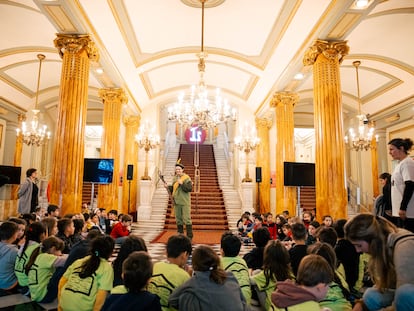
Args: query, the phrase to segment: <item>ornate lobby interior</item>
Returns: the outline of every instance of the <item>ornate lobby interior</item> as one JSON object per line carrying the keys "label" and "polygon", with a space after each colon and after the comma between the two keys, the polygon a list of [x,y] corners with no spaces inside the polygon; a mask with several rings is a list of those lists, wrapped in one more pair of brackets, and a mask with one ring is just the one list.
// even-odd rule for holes
{"label": "ornate lobby interior", "polygon": [[[158,179],[161,171],[170,181],[181,144],[193,143],[191,126],[197,123],[203,131],[203,144],[213,144],[216,158],[220,157],[228,173],[225,181],[238,195],[240,203],[234,217],[245,210],[271,211],[275,214],[287,209],[294,214],[298,205],[298,188],[284,186],[284,162],[315,163],[315,202],[317,217],[328,214],[336,218],[348,217],[349,211],[370,211],[374,199],[380,192],[378,177],[382,172],[392,172],[393,164],[388,153],[387,141],[397,137],[414,139],[414,43],[412,39],[414,2],[409,0],[205,0],[203,6],[199,0],[10,0],[0,2],[0,165],[21,167],[21,181],[29,167],[38,168],[43,204],[47,204],[46,189],[50,184],[50,202],[61,206],[62,214],[80,212],[82,203],[96,200],[97,206],[125,213],[136,213],[139,219],[151,219],[153,198],[160,189]],[[88,199],[83,193],[84,158],[113,158],[113,183],[96,185],[97,194]],[[210,123],[184,121],[180,93],[188,97],[191,85],[208,90],[207,98],[214,107],[206,112],[216,114]],[[16,185],[6,185],[0,189],[0,220],[17,214]],[[37,142],[22,133],[23,121],[29,127],[34,116],[48,127],[41,142]],[[375,136],[364,133],[353,139],[348,129],[375,127]],[[216,101],[217,87],[221,93],[222,106],[218,107]],[[261,167],[261,182],[256,182],[256,167]],[[196,152],[194,162],[202,161],[202,155]],[[133,171],[128,179],[128,166]]]}

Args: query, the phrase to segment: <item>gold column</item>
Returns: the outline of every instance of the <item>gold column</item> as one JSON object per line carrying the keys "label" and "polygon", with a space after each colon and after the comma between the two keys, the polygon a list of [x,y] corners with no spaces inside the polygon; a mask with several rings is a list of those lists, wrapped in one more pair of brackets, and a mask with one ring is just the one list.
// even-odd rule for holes
{"label": "gold column", "polygon": [[269,130],[272,125],[272,120],[268,118],[256,118],[255,122],[257,130],[257,135],[260,140],[260,144],[256,148],[256,166],[261,168],[262,176],[262,180],[259,184],[258,188],[259,208],[260,208],[258,212],[262,214],[271,211],[270,208],[270,161],[269,134]]}
{"label": "gold column", "polygon": [[276,214],[280,214],[284,210],[288,210],[291,215],[296,215],[296,188],[284,186],[284,162],[287,161],[295,162],[294,122],[293,109],[299,98],[297,94],[289,92],[279,92],[274,94],[270,104],[271,107],[275,107],[276,123],[276,195]]}
{"label": "gold column", "polygon": [[[13,166],[21,166],[21,162],[23,145],[22,134],[20,133],[21,134],[16,137],[15,149]],[[17,197],[18,185],[13,185],[12,188],[11,196],[11,200],[15,200],[19,199]],[[18,128],[22,128],[22,121],[23,123],[26,119],[25,115],[19,113],[18,118]]]}
{"label": "gold column", "polygon": [[372,147],[371,152],[371,158],[372,178],[373,192],[373,196],[376,197],[380,194],[379,189],[379,183],[378,164],[378,157],[377,142],[375,138],[373,138],[371,144]]}
{"label": "gold column", "polygon": [[304,65],[313,65],[314,95],[314,116],[316,161],[315,165],[316,201],[317,217],[320,221],[323,215],[331,215],[334,219],[347,218],[347,198],[344,173],[345,167],[345,158],[344,153],[345,149],[343,127],[342,104],[339,66],[344,56],[348,54],[349,48],[345,41],[332,42],[316,40],[313,46],[309,48],[304,57]]}
{"label": "gold column", "polygon": [[113,209],[118,210],[119,203],[118,198],[119,177],[120,159],[120,136],[121,112],[122,106],[127,100],[124,90],[119,88],[104,88],[99,91],[99,96],[102,98],[104,107],[103,116],[103,130],[100,155],[101,158],[114,158],[114,167],[112,183],[104,185],[99,185],[98,198],[98,207],[104,208],[108,211]]}
{"label": "gold column", "polygon": [[74,213],[80,212],[81,208],[82,198],[84,147],[85,129],[88,98],[88,85],[90,62],[92,60],[98,60],[98,55],[94,45],[88,35],[75,35],[57,34],[54,44],[62,58],[62,68],[57,121],[53,154],[53,165],[51,183],[51,202],[61,205],[61,214]]}
{"label": "gold column", "polygon": [[[125,127],[125,152],[123,170],[124,172],[122,192],[122,209],[121,213],[128,214],[128,209],[130,213],[136,213],[137,198],[138,162],[138,146],[135,140],[135,135],[138,133],[140,124],[140,116],[126,116],[123,120]],[[133,179],[130,181],[127,180],[127,167],[129,164],[133,165]],[[129,210],[128,208],[128,202],[129,203]]]}

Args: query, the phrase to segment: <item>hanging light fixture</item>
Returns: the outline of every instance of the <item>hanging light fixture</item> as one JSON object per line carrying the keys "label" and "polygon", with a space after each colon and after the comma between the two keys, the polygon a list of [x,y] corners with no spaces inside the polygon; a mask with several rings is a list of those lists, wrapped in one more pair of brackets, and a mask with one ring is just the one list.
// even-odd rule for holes
{"label": "hanging light fixture", "polygon": [[360,61],[354,61],[353,64],[356,70],[357,93],[358,99],[358,113],[357,117],[358,121],[358,127],[357,131],[352,128],[349,129],[349,137],[345,135],[345,143],[348,144],[351,149],[357,151],[368,150],[374,147],[372,143],[374,136],[377,142],[378,140],[378,135],[374,135],[375,130],[373,122],[369,122],[367,115],[362,113],[361,104],[360,92],[359,79],[359,67],[361,63]]}
{"label": "hanging light fixture", "polygon": [[236,110],[230,107],[227,100],[222,98],[220,89],[217,87],[214,102],[210,102],[207,87],[204,80],[205,66],[205,59],[208,55],[204,50],[204,9],[206,0],[200,0],[202,9],[201,30],[201,49],[197,56],[199,61],[198,64],[198,69],[200,78],[198,84],[191,87],[191,91],[188,93],[181,92],[179,96],[176,105],[168,108],[168,119],[178,122],[186,127],[190,127],[196,125],[201,128],[206,129],[214,127],[218,124],[228,120],[229,119],[236,121]]}
{"label": "hanging light fixture", "polygon": [[25,121],[21,123],[21,128],[16,128],[17,136],[22,138],[22,141],[26,144],[30,146],[40,146],[44,144],[49,140],[51,135],[50,131],[47,131],[47,125],[39,125],[38,115],[40,111],[38,108],[38,102],[40,82],[42,63],[46,56],[42,54],[38,54],[37,57],[39,60],[39,67],[37,85],[36,95],[35,102],[35,106],[33,110],[32,108],[33,116],[32,121],[30,121],[30,126],[27,125]]}

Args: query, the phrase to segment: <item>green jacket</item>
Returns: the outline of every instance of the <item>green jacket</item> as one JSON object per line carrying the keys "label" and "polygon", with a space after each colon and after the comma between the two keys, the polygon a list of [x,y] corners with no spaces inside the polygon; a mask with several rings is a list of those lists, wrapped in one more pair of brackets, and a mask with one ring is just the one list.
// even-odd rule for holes
{"label": "green jacket", "polygon": [[[182,177],[174,176],[173,179],[172,184],[173,185],[169,186],[169,189],[172,194],[174,201],[175,205],[191,206],[191,196],[190,192],[192,191],[192,183],[191,179],[188,175],[184,174]],[[183,184],[178,186],[175,192],[174,191],[174,185],[179,179],[180,178],[184,178]]]}
{"label": "green jacket", "polygon": [[245,298],[248,305],[250,305],[251,299],[251,292],[249,272],[247,265],[244,259],[240,257],[236,256],[236,257],[221,257],[222,266],[224,270],[232,272],[236,278],[241,288],[243,295]]}
{"label": "green jacket", "polygon": [[251,278],[251,283],[252,287],[256,292],[259,299],[260,305],[262,306],[262,310],[272,310],[272,308],[270,307],[276,308],[272,305],[271,298],[271,293],[276,290],[277,282],[273,280],[269,280],[269,282],[266,286],[266,278],[263,271],[262,271],[257,274],[253,275]]}
{"label": "green jacket", "polygon": [[321,311],[321,308],[319,304],[315,301],[308,301],[301,303],[284,308],[280,308],[274,307],[268,310],[283,311]]}

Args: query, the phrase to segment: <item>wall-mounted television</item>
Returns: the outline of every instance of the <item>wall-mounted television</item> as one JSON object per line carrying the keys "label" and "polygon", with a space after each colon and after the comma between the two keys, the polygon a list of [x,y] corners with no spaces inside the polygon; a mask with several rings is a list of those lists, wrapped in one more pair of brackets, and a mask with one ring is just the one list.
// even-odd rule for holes
{"label": "wall-mounted television", "polygon": [[288,162],[284,162],[284,186],[315,186],[315,163]]}
{"label": "wall-mounted television", "polygon": [[84,158],[84,170],[83,181],[86,182],[96,183],[103,184],[111,184],[113,179],[114,159],[89,158]]}
{"label": "wall-mounted television", "polygon": [[0,165],[0,170],[1,180],[3,184],[15,184],[19,185],[21,182],[21,167]]}

